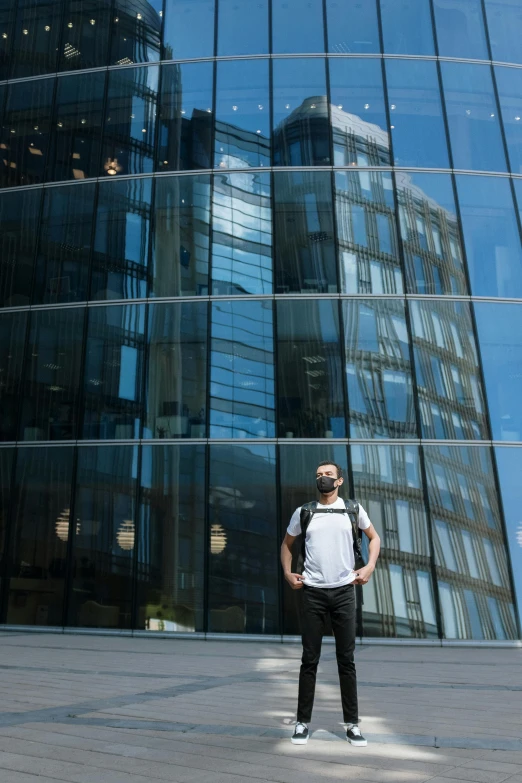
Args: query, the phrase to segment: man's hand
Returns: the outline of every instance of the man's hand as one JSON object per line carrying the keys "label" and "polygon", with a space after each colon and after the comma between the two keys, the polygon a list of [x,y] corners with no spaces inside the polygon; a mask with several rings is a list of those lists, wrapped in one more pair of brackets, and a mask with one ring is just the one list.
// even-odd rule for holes
{"label": "man's hand", "polygon": [[354,585],[362,585],[367,584],[375,568],[371,565],[368,565],[355,571],[356,578],[354,581]]}
{"label": "man's hand", "polygon": [[285,573],[285,578],[293,590],[297,590],[303,588],[303,577],[301,574],[291,573]]}

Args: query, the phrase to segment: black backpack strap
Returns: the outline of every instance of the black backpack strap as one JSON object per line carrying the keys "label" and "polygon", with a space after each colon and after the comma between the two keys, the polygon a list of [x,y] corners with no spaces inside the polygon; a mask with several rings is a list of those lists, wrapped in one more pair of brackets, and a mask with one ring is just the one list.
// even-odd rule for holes
{"label": "black backpack strap", "polygon": [[302,537],[301,544],[301,554],[303,566],[304,566],[305,554],[305,542],[307,529],[313,516],[317,509],[318,501],[312,501],[302,505],[300,513],[301,537]]}
{"label": "black backpack strap", "polygon": [[352,527],[353,543],[355,566],[356,569],[364,567],[365,563],[362,556],[362,546],[361,542],[362,534],[358,524],[359,518],[359,504],[353,500],[345,499],[345,506],[351,522]]}

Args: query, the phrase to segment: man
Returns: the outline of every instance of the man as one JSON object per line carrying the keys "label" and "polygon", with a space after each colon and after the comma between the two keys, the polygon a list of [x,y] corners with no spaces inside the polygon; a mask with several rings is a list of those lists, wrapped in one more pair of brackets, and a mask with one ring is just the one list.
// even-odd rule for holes
{"label": "man", "polygon": [[340,682],[343,716],[347,729],[347,739],[352,745],[363,746],[368,745],[359,729],[356,673],[354,659],[356,606],[354,585],[363,585],[368,582],[375,568],[380,549],[380,538],[363,508],[355,503],[353,509],[358,518],[358,526],[369,538],[369,556],[367,565],[356,570],[352,526],[344,501],[337,495],[344,482],[341,466],[326,461],[317,466],[316,483],[321,498],[306,528],[304,574],[291,573],[292,547],[296,538],[301,532],[301,506],[292,515],[281,549],[281,561],[285,577],[292,589],[303,591],[302,636],[303,652],[300,672],[297,717],[292,743],[305,745],[308,740],[308,725],[311,719],[314,699],[317,668],[319,661],[326,617],[330,616],[336,647],[336,655]]}

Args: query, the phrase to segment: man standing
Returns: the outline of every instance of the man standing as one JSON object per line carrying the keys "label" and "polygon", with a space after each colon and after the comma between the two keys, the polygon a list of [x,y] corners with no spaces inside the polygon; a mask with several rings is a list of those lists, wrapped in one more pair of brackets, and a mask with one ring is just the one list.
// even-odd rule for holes
{"label": "man standing", "polygon": [[[354,541],[350,517],[344,500],[337,496],[344,481],[341,466],[325,461],[317,467],[316,482],[320,495],[319,503],[298,508],[292,516],[281,549],[281,561],[286,580],[294,590],[303,589],[302,638],[303,652],[300,673],[297,718],[292,744],[305,744],[308,740],[308,725],[311,719],[314,699],[316,678],[326,617],[330,616],[336,647],[336,655],[340,682],[343,718],[347,726],[347,739],[352,745],[366,746],[367,742],[359,730],[356,671],[354,662],[356,605],[354,585],[367,583],[373,573],[380,550],[380,539],[367,514],[360,505],[348,502],[358,526],[369,538],[369,563],[356,569],[354,549],[358,551],[358,541]],[[291,573],[292,547],[296,537],[302,532],[301,521],[307,519],[305,537],[305,557],[303,574]]]}

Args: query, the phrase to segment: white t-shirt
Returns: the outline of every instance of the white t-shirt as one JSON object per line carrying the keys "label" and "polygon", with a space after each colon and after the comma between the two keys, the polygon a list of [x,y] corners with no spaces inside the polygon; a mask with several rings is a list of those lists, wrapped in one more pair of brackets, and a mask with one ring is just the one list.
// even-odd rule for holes
{"label": "white t-shirt", "polygon": [[[353,536],[349,514],[320,513],[320,509],[345,508],[344,499],[338,498],[333,504],[327,505],[318,504],[307,529],[305,543],[306,554],[303,581],[305,585],[322,588],[336,588],[350,583],[355,580],[354,567]],[[286,532],[293,537],[301,534],[300,517],[301,506],[293,514]],[[358,527],[363,530],[369,528],[371,523],[366,511],[359,504]]]}

